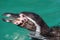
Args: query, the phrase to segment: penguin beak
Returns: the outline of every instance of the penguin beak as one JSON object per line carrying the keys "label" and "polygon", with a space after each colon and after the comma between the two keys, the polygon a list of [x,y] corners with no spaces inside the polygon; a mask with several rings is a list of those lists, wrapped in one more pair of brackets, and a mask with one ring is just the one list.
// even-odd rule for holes
{"label": "penguin beak", "polygon": [[18,17],[17,15],[10,13],[5,13],[3,14],[4,18],[1,19],[5,22],[11,22]]}

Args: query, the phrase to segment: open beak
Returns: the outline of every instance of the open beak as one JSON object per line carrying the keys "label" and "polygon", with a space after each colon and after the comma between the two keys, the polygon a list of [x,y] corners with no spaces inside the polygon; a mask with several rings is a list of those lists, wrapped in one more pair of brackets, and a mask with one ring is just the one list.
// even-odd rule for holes
{"label": "open beak", "polygon": [[5,13],[3,14],[4,18],[1,19],[5,22],[11,22],[18,17],[17,15],[9,13]]}

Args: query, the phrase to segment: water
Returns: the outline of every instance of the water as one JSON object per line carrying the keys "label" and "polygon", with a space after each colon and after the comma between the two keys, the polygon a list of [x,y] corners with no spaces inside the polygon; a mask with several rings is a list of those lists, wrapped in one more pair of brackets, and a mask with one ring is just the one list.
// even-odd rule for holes
{"label": "water", "polygon": [[35,12],[36,13],[42,17],[44,21],[48,24],[49,27],[56,25],[59,25],[60,23],[60,0],[0,0],[0,40],[29,40],[31,39],[27,36],[29,33],[29,31],[25,29],[18,27],[15,25],[10,23],[6,23],[1,20],[2,16],[3,18],[2,14],[6,12],[8,12],[17,13],[17,14],[23,11]]}

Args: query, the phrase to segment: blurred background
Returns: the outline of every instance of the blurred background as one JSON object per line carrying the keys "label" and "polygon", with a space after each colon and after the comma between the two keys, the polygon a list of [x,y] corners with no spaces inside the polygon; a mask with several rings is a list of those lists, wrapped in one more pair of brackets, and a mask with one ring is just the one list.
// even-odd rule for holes
{"label": "blurred background", "polygon": [[17,27],[16,25],[9,23],[7,23],[2,21],[1,18],[3,18],[2,14],[8,12],[17,13],[17,14],[24,11],[33,12],[34,12],[41,16],[46,23],[47,23],[49,27],[56,25],[60,25],[60,0],[0,0],[0,40],[28,40],[32,39],[27,36],[29,33],[29,31],[23,28]]}

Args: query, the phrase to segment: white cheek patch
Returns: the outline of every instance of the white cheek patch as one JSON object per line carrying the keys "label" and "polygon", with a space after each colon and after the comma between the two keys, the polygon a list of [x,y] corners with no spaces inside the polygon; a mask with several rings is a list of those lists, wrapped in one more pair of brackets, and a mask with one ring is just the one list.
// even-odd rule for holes
{"label": "white cheek patch", "polygon": [[[29,21],[28,20],[24,14],[22,14],[18,15],[21,17],[17,18],[18,19],[20,20],[19,23],[24,23],[21,21],[27,22],[25,21]],[[24,18],[23,16],[24,15]]]}
{"label": "white cheek patch", "polygon": [[18,16],[23,17],[24,14],[21,14]]}

